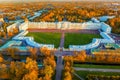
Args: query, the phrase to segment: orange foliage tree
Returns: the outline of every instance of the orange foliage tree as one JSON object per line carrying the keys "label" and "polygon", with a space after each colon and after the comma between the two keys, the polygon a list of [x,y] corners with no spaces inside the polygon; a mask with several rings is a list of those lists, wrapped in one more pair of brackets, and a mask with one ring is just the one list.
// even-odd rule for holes
{"label": "orange foliage tree", "polygon": [[56,62],[55,61],[54,56],[50,50],[44,47],[42,48],[40,48],[40,54],[43,56],[45,56],[43,62],[44,68],[43,73],[46,75],[42,78],[39,79],[48,80],[52,80],[51,77],[52,79],[52,75],[54,75],[55,70],[56,66]]}
{"label": "orange foliage tree", "polygon": [[31,59],[32,58],[27,57],[25,67],[27,71],[27,72],[24,76],[22,80],[38,80],[38,65],[36,61]]}
{"label": "orange foliage tree", "polygon": [[64,59],[64,80],[72,80],[72,75],[73,71],[74,71],[72,67],[73,65],[73,57],[71,56],[65,56]]}

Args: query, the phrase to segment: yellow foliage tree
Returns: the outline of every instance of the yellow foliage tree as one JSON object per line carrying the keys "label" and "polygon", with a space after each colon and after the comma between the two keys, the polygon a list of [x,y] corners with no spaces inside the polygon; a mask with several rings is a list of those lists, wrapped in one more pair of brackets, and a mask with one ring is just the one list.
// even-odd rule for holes
{"label": "yellow foliage tree", "polygon": [[28,57],[26,60],[26,63],[25,68],[27,69],[28,73],[26,74],[25,75],[22,80],[38,80],[38,66],[36,61],[31,59],[31,58]]}
{"label": "yellow foliage tree", "polygon": [[0,63],[4,61],[4,60],[1,56],[0,59]]}

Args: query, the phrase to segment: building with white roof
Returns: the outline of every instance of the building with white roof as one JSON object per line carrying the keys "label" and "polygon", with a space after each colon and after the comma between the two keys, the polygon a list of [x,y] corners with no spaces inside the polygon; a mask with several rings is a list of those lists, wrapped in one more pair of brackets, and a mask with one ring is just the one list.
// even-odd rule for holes
{"label": "building with white roof", "polygon": [[[99,22],[97,19],[93,18],[92,17],[93,22],[78,23],[64,22],[60,22],[56,23],[52,22],[28,22],[22,23],[19,27],[20,33],[14,37],[13,36],[12,40],[19,41],[25,41],[28,46],[40,48],[38,47],[46,47],[50,49],[54,49],[54,44],[40,44],[35,42],[33,37],[25,37],[25,35],[29,32],[26,30],[30,28],[31,29],[79,29],[77,30],[82,29],[87,29],[96,30],[100,30],[100,35],[104,38],[93,38],[92,42],[86,45],[69,45],[69,50],[74,51],[79,51],[83,50],[96,48],[102,43],[115,43],[115,41],[107,34],[110,33],[111,33],[112,28],[110,26],[103,22]],[[19,24],[17,23],[14,24],[7,27],[8,31],[17,26]]]}
{"label": "building with white roof", "polygon": [[112,28],[107,24],[103,22],[101,24],[101,31],[108,33],[111,33]]}

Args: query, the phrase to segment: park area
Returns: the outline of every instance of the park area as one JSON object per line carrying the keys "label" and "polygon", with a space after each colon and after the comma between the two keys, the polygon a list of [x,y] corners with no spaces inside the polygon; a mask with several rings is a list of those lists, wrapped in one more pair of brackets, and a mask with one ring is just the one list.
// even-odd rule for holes
{"label": "park area", "polygon": [[[103,72],[89,71],[76,71],[76,73],[84,79],[88,78],[86,79],[91,80],[95,80],[95,77],[97,78],[97,77],[101,80],[119,80],[114,78],[116,78],[119,77],[120,73],[116,72]],[[94,79],[92,79],[93,77]]]}
{"label": "park area", "polygon": [[101,38],[101,36],[97,34],[86,34],[78,33],[80,34],[76,33],[66,33],[65,36],[65,42],[64,47],[67,48],[70,46],[68,45],[83,45],[91,43],[93,38]]}
{"label": "park area", "polygon": [[34,37],[34,40],[39,43],[44,44],[54,44],[56,49],[57,47],[58,49],[60,42],[61,34],[59,33],[53,33],[39,32],[31,32],[26,35],[28,36]]}

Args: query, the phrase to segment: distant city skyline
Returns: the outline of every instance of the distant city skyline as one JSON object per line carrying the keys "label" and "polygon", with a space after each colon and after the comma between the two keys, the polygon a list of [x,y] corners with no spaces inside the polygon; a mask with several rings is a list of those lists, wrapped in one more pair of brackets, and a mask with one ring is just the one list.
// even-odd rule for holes
{"label": "distant city skyline", "polygon": [[[13,2],[11,1],[18,2],[28,2],[35,1],[33,2],[38,1],[67,1],[65,0],[0,0],[0,2]],[[107,1],[105,2],[114,1],[112,2],[116,1],[119,1],[120,3],[120,0],[66,0],[69,1]]]}

